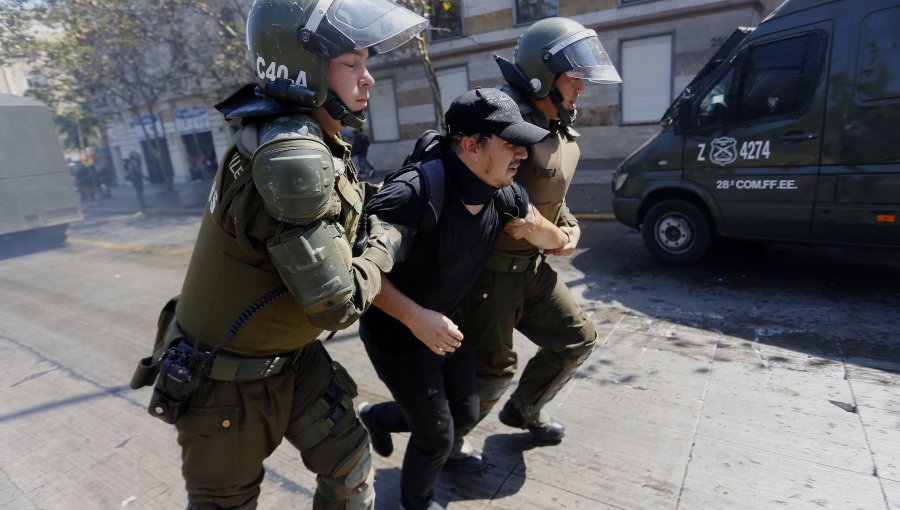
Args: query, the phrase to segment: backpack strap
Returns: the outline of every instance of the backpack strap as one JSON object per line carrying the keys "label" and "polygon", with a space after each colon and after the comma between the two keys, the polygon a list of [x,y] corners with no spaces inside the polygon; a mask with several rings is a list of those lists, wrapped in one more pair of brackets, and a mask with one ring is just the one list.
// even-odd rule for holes
{"label": "backpack strap", "polygon": [[418,231],[427,233],[434,229],[441,215],[445,194],[445,185],[446,181],[442,159],[434,159],[421,164],[419,172],[424,180],[427,196],[427,204],[423,208],[418,227]]}
{"label": "backpack strap", "polygon": [[[433,231],[440,217],[444,201],[445,187],[445,177],[442,160],[438,158],[423,163],[416,161],[405,165],[400,169],[390,174],[385,177],[384,184],[396,181],[404,182],[411,187],[418,190],[420,197],[426,197],[420,208],[418,222],[416,226],[416,235],[421,236]],[[356,240],[353,247],[354,256],[361,255],[368,241],[368,233],[367,229],[368,215],[364,213],[357,228]],[[418,186],[414,185],[413,181],[416,177],[420,177]]]}
{"label": "backpack strap", "polygon": [[498,190],[493,199],[495,206],[500,214],[507,217],[507,219],[522,217],[522,212],[518,205],[522,200],[517,188],[511,185],[508,185]]}
{"label": "backpack strap", "polygon": [[440,150],[436,150],[442,141],[444,136],[434,130],[425,130],[416,142],[412,152],[406,158],[403,163],[403,167],[414,163],[423,162],[440,156]]}

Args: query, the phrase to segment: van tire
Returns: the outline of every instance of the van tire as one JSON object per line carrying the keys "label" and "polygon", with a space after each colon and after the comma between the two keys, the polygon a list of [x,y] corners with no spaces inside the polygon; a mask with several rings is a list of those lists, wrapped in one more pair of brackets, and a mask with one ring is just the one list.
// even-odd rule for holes
{"label": "van tire", "polygon": [[641,229],[645,246],[650,253],[661,262],[672,265],[689,265],[699,260],[707,251],[711,241],[710,225],[706,216],[699,208],[687,201],[678,199],[668,199],[655,204],[647,213],[643,221]]}

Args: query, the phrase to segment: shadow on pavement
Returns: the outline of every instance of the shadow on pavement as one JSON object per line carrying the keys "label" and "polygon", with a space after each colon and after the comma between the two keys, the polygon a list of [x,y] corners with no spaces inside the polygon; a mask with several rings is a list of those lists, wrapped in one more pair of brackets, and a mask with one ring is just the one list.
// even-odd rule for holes
{"label": "shadow on pavement", "polygon": [[[644,250],[638,233],[632,232],[614,239],[604,235],[590,235],[590,229],[600,227],[586,225],[583,246],[590,249],[572,258],[571,264],[587,276],[569,285],[585,284],[584,297],[599,304],[618,302],[623,306],[651,317],[744,340],[748,345],[757,342],[823,358],[900,374],[900,313],[900,251],[856,248],[756,243],[730,241],[722,243],[702,262],[692,267],[680,268],[662,266]],[[677,348],[690,350],[696,346],[676,336],[662,339]]]}
{"label": "shadow on pavement", "polygon": [[0,235],[0,260],[3,260],[59,248],[63,246],[65,242],[65,233],[64,226],[60,226],[48,229],[39,229],[28,231],[11,233]]}

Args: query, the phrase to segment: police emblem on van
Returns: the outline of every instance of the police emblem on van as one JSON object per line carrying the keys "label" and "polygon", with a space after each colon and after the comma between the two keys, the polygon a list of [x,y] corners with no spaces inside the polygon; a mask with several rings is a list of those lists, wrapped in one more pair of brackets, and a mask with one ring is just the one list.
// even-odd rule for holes
{"label": "police emblem on van", "polygon": [[721,137],[712,140],[711,144],[709,157],[710,161],[721,166],[724,166],[735,162],[737,158],[737,142],[734,138],[728,137]]}

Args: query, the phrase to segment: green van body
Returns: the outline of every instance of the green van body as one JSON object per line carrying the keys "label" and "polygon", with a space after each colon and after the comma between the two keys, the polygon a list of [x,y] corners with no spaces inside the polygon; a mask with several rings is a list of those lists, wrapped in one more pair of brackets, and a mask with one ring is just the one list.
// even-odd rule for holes
{"label": "green van body", "polygon": [[737,29],[664,114],[661,131],[623,161],[613,174],[613,207],[616,218],[625,225],[641,229],[647,250],[663,262],[686,265],[700,259],[715,236],[778,241],[900,247],[900,6],[899,0],[786,0],[754,29]]}
{"label": "green van body", "polygon": [[72,175],[67,166],[49,107],[33,99],[10,95],[0,94],[0,178],[0,235],[33,230],[44,238],[56,242],[65,241],[67,223],[83,219]]}

